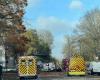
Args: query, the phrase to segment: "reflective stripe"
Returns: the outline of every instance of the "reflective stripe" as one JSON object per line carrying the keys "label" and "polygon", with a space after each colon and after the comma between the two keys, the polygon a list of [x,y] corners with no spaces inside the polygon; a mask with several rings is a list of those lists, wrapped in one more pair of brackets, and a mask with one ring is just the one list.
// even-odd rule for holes
{"label": "reflective stripe", "polygon": [[72,72],[85,72],[85,67],[86,69],[85,64],[85,62],[83,58],[79,56],[80,57],[72,57],[70,60],[69,67],[69,71]]}
{"label": "reflective stripe", "polygon": [[68,72],[69,75],[85,75],[87,73],[83,72]]}
{"label": "reflective stripe", "polygon": [[18,68],[19,76],[35,76],[37,74],[37,70],[36,61],[34,57],[30,56],[24,56],[26,57],[22,56],[24,57],[19,57],[18,64]]}

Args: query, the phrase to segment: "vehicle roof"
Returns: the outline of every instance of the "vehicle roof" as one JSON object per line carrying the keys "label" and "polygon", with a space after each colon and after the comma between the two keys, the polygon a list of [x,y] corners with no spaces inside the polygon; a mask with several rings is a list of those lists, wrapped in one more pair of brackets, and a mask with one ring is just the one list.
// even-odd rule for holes
{"label": "vehicle roof", "polygon": [[89,62],[92,63],[100,63],[100,61],[91,61],[93,62]]}
{"label": "vehicle roof", "polygon": [[20,56],[19,59],[31,58],[36,58],[33,56]]}

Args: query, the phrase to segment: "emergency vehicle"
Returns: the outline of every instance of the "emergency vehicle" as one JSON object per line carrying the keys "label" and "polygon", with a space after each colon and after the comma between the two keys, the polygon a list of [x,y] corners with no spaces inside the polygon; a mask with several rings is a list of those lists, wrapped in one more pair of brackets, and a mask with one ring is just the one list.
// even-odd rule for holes
{"label": "emergency vehicle", "polygon": [[69,69],[67,73],[69,74],[67,75],[85,75],[86,73],[86,68],[85,61],[83,57],[79,55],[75,55],[71,57],[69,63]]}
{"label": "emergency vehicle", "polygon": [[33,79],[37,78],[37,71],[36,60],[34,56],[21,56],[23,57],[19,57],[18,60],[18,73],[20,80],[24,80],[25,78],[25,80],[28,79]]}

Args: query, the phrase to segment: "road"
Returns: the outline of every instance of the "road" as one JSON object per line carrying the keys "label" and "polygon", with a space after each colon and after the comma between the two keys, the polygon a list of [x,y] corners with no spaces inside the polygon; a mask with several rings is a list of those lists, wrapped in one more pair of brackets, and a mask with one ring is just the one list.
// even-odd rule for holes
{"label": "road", "polygon": [[56,78],[40,78],[40,80],[100,80],[100,77],[66,77],[58,78],[54,77]]}
{"label": "road", "polygon": [[[46,77],[42,78],[41,77],[38,79],[36,80],[100,80],[100,77],[62,77],[64,78],[58,77],[53,77],[55,78],[50,77],[46,78],[48,77],[44,78]],[[11,77],[9,78],[4,79],[6,78],[2,79],[4,80],[20,80],[17,78]]]}
{"label": "road", "polygon": [[[72,76],[70,77],[61,75],[60,73],[59,77],[57,74],[59,73],[54,73],[57,75],[55,76],[50,75],[52,76],[50,76],[49,72],[47,76],[45,75],[44,77],[42,73],[42,77],[40,74],[39,77],[37,80],[100,80],[100,76],[95,75],[97,76],[88,76],[90,75],[86,76]],[[19,80],[17,74],[9,73],[8,74],[3,76],[3,80]],[[54,74],[53,72],[52,74]],[[49,75],[49,76],[48,77],[48,75]]]}

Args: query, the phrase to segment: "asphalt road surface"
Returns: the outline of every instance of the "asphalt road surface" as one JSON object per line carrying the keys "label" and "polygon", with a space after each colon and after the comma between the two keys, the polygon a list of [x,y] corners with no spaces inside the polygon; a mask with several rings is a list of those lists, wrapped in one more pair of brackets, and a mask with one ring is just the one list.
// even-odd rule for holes
{"label": "asphalt road surface", "polygon": [[[70,76],[71,77],[64,75],[62,73],[59,73],[59,74],[58,73],[52,73],[50,74],[49,72],[48,75],[46,75],[47,73],[44,74],[43,72],[41,75],[39,75],[39,78],[35,80],[100,80],[100,75],[95,75],[95,76],[87,75],[87,76]],[[3,76],[3,80],[19,80],[18,77],[16,73],[14,74],[14,73],[7,73]],[[52,76],[51,74],[53,74]],[[55,74],[55,76],[53,76]],[[58,75],[57,74],[58,74]]]}
{"label": "asphalt road surface", "polygon": [[[99,76],[95,76],[94,78],[94,76],[90,77],[89,76],[83,77],[79,77],[75,76],[77,77],[73,76],[75,77],[44,77],[42,78],[40,77],[37,79],[34,80],[100,80],[100,77]],[[2,79],[4,80],[19,80],[19,79],[14,77],[11,77],[7,78]]]}
{"label": "asphalt road surface", "polygon": [[87,77],[68,77],[58,78],[54,77],[56,78],[40,78],[40,80],[100,80],[100,77],[97,76],[93,77],[94,76],[90,77],[86,76]]}

